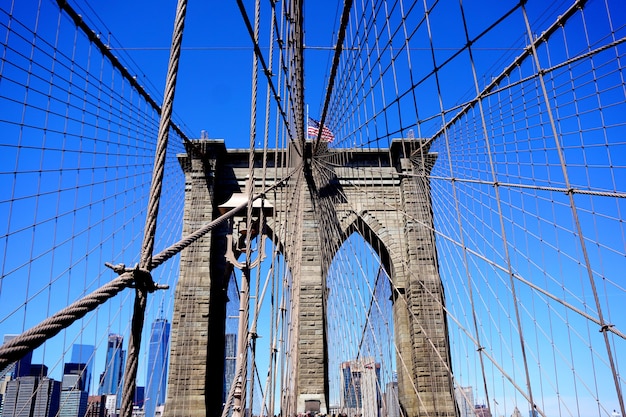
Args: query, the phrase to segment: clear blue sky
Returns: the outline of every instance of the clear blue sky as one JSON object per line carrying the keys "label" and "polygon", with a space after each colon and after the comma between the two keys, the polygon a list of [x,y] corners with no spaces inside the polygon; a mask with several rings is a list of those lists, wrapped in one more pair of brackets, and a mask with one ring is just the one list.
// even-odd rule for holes
{"label": "clear blue sky", "polygon": [[[248,147],[249,136],[251,69],[252,52],[251,41],[245,29],[241,15],[234,1],[190,1],[187,18],[175,105],[175,120],[190,137],[199,137],[201,130],[206,130],[211,138],[224,138],[228,147]],[[99,0],[88,2],[82,1],[70,2],[107,43],[111,32],[110,45],[121,60],[155,98],[158,103],[163,90],[169,52],[176,2],[171,0],[153,1],[109,1]],[[570,211],[566,203],[545,198],[545,194],[523,194],[530,201],[519,203],[513,197],[508,200],[511,217],[510,227],[518,233],[515,242],[519,244],[520,252],[526,250],[529,257],[534,253],[534,244],[538,242],[554,244],[555,251],[545,245],[537,257],[546,256],[547,267],[541,259],[538,269],[566,277],[557,283],[564,286],[567,276],[559,271],[551,271],[562,267],[561,263],[554,267],[552,258],[565,257],[559,262],[575,264],[579,254],[576,254],[575,242],[567,244],[572,237],[571,226],[568,222]],[[617,173],[608,186],[623,190],[624,176],[618,176],[624,172],[617,169],[608,172],[609,161],[602,159],[602,169],[590,170],[583,159],[589,155],[610,159],[614,167],[622,167],[626,165],[620,153],[607,151],[604,141],[614,140],[618,145],[624,142],[617,133],[624,120],[619,103],[607,107],[602,116],[611,117],[615,128],[610,139],[594,135],[593,129],[589,128],[585,135],[571,146],[568,157],[575,157],[581,143],[587,145],[593,140],[598,140],[587,154],[579,155],[571,168],[579,170],[576,178],[584,187],[587,183],[590,188],[604,186],[607,174]],[[510,156],[512,163],[499,165],[513,181],[520,179],[534,181],[543,185],[552,185],[552,181],[559,181],[558,167],[548,158],[546,148],[552,147],[541,140],[533,142],[524,138],[525,128],[522,124],[515,127],[523,135],[509,144],[511,148],[497,155],[504,160]],[[615,227],[623,227],[619,218],[625,211],[616,203],[610,211],[594,201],[579,199],[578,203],[586,210],[588,224],[595,224],[587,236],[608,246],[609,250],[599,244],[596,252],[613,261],[605,261],[603,273],[617,281],[618,271],[623,264],[623,236],[608,238],[604,235],[613,231]],[[524,40],[519,41],[519,31],[510,34],[508,26],[504,25],[491,32],[487,44],[493,49],[476,47],[479,78],[487,81],[520,53],[521,49],[507,49],[511,44],[524,45]],[[308,0],[305,7],[305,45],[315,47],[332,47],[340,9],[339,2]],[[487,237],[492,238],[499,233],[494,207],[488,207],[493,200],[488,192],[482,193],[478,187],[467,192],[467,202],[469,210],[467,223],[473,225],[473,214],[482,215],[469,233],[478,240],[477,248],[489,252]],[[305,64],[306,86],[305,97],[312,116],[319,117],[320,103],[322,99],[332,51],[323,49],[306,49]],[[475,35],[516,2],[494,1],[488,2],[466,2],[467,9],[471,11],[470,32]],[[463,37],[458,25],[447,25],[446,17],[458,23],[458,16],[444,15],[437,16],[444,22],[434,27],[438,58],[443,59],[451,54],[453,50],[463,45]],[[480,175],[486,172],[474,167],[484,161],[485,154],[480,147],[466,137],[458,137],[455,146],[457,160],[461,165],[465,156],[467,164],[460,167],[456,175]],[[466,66],[464,72],[450,72],[442,87],[444,106],[448,108],[459,103],[459,98],[472,89],[471,73]],[[534,28],[544,28],[554,20],[570,2],[549,2],[535,1],[529,3],[529,12]],[[56,311],[56,303],[62,304],[75,298],[83,289],[76,285],[69,286],[69,282],[61,281],[53,283],[66,292],[66,296],[53,299],[47,309],[29,308],[29,313],[43,315],[48,311]],[[623,101],[623,80],[616,80],[620,72],[614,72],[612,77],[607,76],[603,81],[609,83],[606,94],[602,94],[602,99],[617,97]],[[605,21],[593,13],[601,8],[593,8],[587,13],[589,33],[592,37],[605,32]],[[438,96],[429,90],[432,95],[423,95],[416,98],[425,105],[419,109],[427,114],[437,114],[439,110]],[[622,0],[608,1],[616,12],[614,18],[623,34],[626,11]],[[37,170],[40,160],[27,158],[27,150],[20,150],[22,156],[20,168]],[[54,204],[71,206],[79,200],[73,195],[56,197],[48,206],[53,208]],[[436,209],[445,212],[450,206],[450,195],[443,191],[438,197]],[[573,116],[570,121],[573,126],[579,122],[593,124],[598,112],[592,112],[579,118]],[[445,228],[457,220],[443,213],[440,232],[455,236],[455,229],[451,232]],[[110,321],[119,326],[120,332],[124,331],[126,323],[116,315],[115,307],[109,307]],[[58,229],[71,230],[77,220],[64,217],[57,221]],[[30,244],[35,253],[49,243],[45,238],[52,234],[39,231],[43,239]],[[89,236],[73,236],[74,253],[89,241]],[[127,229],[136,236],[140,236],[143,220],[143,216]],[[428,58],[429,48],[423,48],[415,54],[424,54],[424,67],[414,71],[430,71]],[[536,159],[529,165],[524,158],[530,156],[530,150],[522,147],[534,145],[541,147],[533,155]],[[582,38],[582,32],[573,30],[568,32],[569,40],[576,45]],[[25,222],[38,221],[44,211],[40,210],[34,216],[29,212],[23,215]],[[88,274],[75,267],[71,276],[79,282]],[[484,278],[485,295],[490,288],[492,276],[487,274]],[[35,208],[47,205],[44,197],[33,199]],[[461,269],[450,268],[447,278],[455,279]],[[130,292],[126,292],[116,303],[128,303]],[[507,56],[496,67],[490,68],[498,56]],[[579,101],[590,109],[598,104],[592,101]],[[530,235],[536,228],[531,222],[536,222],[539,237],[535,240]],[[5,150],[14,151],[14,144],[2,143]],[[517,168],[534,170],[532,174],[515,172]],[[12,283],[22,291],[26,291],[22,281]],[[19,212],[21,201],[11,206],[14,212]],[[18,294],[6,290],[12,288],[4,286],[4,296]],[[6,181],[14,181],[10,169],[6,168],[10,175],[5,175]],[[66,153],[64,162],[71,163],[72,153]],[[253,16],[252,2],[247,1],[249,15]],[[472,146],[477,146],[469,151],[478,153],[470,155],[462,152]],[[98,210],[94,209],[86,214],[82,211],[81,216],[89,217]],[[32,238],[30,228],[25,233],[25,241]],[[118,261],[118,259],[110,259],[102,254],[102,261]],[[144,201],[135,202],[139,207],[138,212],[143,208]],[[534,126],[530,131],[534,134],[542,128]],[[17,313],[13,319],[19,322],[23,317]],[[16,218],[15,214],[11,226],[17,229]],[[459,309],[466,300],[459,296]],[[615,81],[617,88],[613,91],[608,91]],[[445,150],[440,140],[439,144],[442,156]],[[486,204],[478,205],[480,198],[485,198]],[[13,251],[23,251],[22,247],[14,246]],[[569,129],[568,123],[563,122],[560,127]],[[34,8],[36,2],[23,3]],[[545,8],[549,8],[551,13],[541,14]],[[47,268],[52,269],[46,264],[33,267]],[[586,299],[581,302],[584,308],[588,307]],[[16,332],[20,330],[20,322],[16,323]],[[9,159],[9,153],[3,153],[2,157]],[[604,4],[599,0],[593,0],[594,4]],[[36,172],[33,176],[36,180],[41,179]],[[102,262],[98,259],[97,268],[101,268]],[[483,278],[480,271],[476,271],[476,276]],[[553,56],[559,55],[560,50],[555,50]],[[581,79],[591,71],[585,70]],[[494,346],[502,340],[495,338]],[[440,190],[451,184],[447,181]],[[578,369],[587,375],[583,366]],[[612,404],[607,402],[606,407],[614,408]],[[528,276],[534,269],[529,266]],[[489,300],[495,305],[499,300]],[[511,364],[518,359],[511,357]],[[560,109],[564,112],[568,108],[564,106]],[[57,256],[55,267],[59,269]],[[99,354],[103,354],[103,348],[99,348]],[[547,158],[542,161],[537,155]],[[557,285],[555,291],[563,289]],[[595,98],[592,91],[588,96]],[[400,77],[405,84],[407,79]],[[540,172],[539,178],[533,177]],[[563,291],[564,297],[570,296]],[[264,94],[258,100],[264,100]],[[65,174],[65,180],[71,177]],[[459,248],[452,248],[450,253]],[[106,317],[107,311],[101,314]],[[68,337],[67,346],[71,343]],[[182,186],[178,191],[182,194]],[[597,336],[594,328],[592,333]],[[466,168],[466,173],[460,170]],[[99,189],[95,187],[96,195]]]}
{"label": "clear blue sky", "polygon": [[[206,130],[211,138],[224,138],[229,147],[248,147],[250,115],[252,44],[235,1],[190,1],[188,6],[174,110],[176,114],[175,119],[191,137],[200,137],[200,130]],[[111,46],[119,49],[113,50],[151,93],[162,94],[166,74],[176,6],[176,1],[126,1],[115,0],[89,2],[92,11],[82,2],[71,2],[88,16],[95,12],[113,35]],[[305,44],[320,47],[331,47],[334,43],[334,27],[342,8],[337,2],[306,2],[306,31]],[[306,97],[312,113],[317,115],[324,92],[326,75],[332,52],[328,49],[312,49],[307,51],[305,59],[306,71]],[[250,19],[254,18],[253,2],[246,2]]]}

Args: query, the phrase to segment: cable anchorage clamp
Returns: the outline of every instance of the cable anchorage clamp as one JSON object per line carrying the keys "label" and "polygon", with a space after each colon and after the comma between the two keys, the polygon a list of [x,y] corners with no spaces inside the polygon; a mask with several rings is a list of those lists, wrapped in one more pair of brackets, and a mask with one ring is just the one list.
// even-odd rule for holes
{"label": "cable anchorage clamp", "polygon": [[604,333],[608,331],[612,328],[616,326],[614,324],[610,324],[606,323],[608,324],[603,324],[599,330],[600,333]]}
{"label": "cable anchorage clamp", "polygon": [[128,287],[142,289],[148,292],[153,292],[156,290],[169,289],[169,285],[163,284],[158,284],[153,281],[150,271],[146,269],[140,268],[138,264],[133,268],[128,268],[122,263],[116,265],[106,262],[105,266],[111,269],[120,276],[127,273],[132,274],[133,283]]}

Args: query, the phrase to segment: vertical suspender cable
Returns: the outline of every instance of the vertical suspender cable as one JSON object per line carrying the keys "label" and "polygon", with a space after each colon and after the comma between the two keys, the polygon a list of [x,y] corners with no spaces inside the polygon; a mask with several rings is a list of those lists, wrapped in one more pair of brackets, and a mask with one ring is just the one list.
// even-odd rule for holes
{"label": "vertical suspender cable", "polygon": [[332,94],[340,58],[341,57],[342,49],[350,14],[353,1],[351,0],[344,0],[344,8],[342,14],[340,28],[338,34],[334,57],[328,84],[326,90],[326,95],[323,109],[320,121],[320,127],[315,141],[313,153],[317,153],[322,134],[328,108]]}
{"label": "vertical suspender cable", "polygon": [[[605,321],[602,305],[601,305],[593,274],[590,257],[588,253],[587,246],[578,214],[578,209],[574,199],[574,192],[569,177],[562,144],[560,139],[548,94],[535,43],[530,42],[530,47],[537,72],[545,107],[549,118],[551,134],[554,140],[568,197],[572,217],[575,227],[575,232],[578,238],[593,297],[601,327],[599,331],[602,333],[606,348],[609,363],[614,383],[621,414],[626,414],[626,408],[622,393],[620,380],[614,356],[608,336],[608,330],[611,325]],[[524,21],[529,37],[533,35],[525,6],[522,4],[522,9]]]}
{"label": "vertical suspender cable", "polygon": [[[143,241],[139,268],[149,272],[152,268],[152,259],[156,230],[156,226],[163,180],[169,132],[182,40],[183,31],[187,5],[187,0],[178,0],[175,21],[163,102],[158,135],[156,152]],[[154,284],[148,273],[146,277],[148,282],[136,282],[135,298],[132,325],[128,348],[128,360],[125,368],[121,414],[124,417],[132,417],[134,395],[135,391],[138,362],[148,292],[154,290]]]}

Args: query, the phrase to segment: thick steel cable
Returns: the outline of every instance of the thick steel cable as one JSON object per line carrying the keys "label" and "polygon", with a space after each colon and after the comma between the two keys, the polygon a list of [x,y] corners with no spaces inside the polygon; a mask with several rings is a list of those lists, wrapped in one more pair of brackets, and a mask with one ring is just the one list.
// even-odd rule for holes
{"label": "thick steel cable", "polygon": [[135,279],[135,275],[131,272],[127,271],[112,281],[78,301],[77,301],[25,332],[4,344],[0,348],[0,372],[12,363],[20,359],[29,352],[42,345],[45,341],[54,336],[67,327],[97,307],[103,304],[123,290],[131,286]]}
{"label": "thick steel cable", "polygon": [[[247,207],[248,202],[246,201],[195,231],[169,247],[160,252],[152,258],[152,269],[154,269],[177,254],[203,236],[214,228],[233,216],[240,211]],[[293,174],[299,171],[301,167],[297,167],[285,177],[266,189],[261,193],[256,194],[252,197],[252,201],[265,196],[266,193],[282,185],[291,178]]]}
{"label": "thick steel cable", "polygon": [[[265,117],[263,141],[262,168],[262,176],[261,181],[262,187],[265,187],[267,174],[267,154],[269,131],[270,117],[271,91],[267,88],[265,100]],[[266,279],[262,295],[259,300],[259,290],[261,269],[260,266],[257,270],[256,280],[257,280],[255,303],[255,312],[250,331],[254,337],[257,333],[257,323],[260,312],[260,308],[269,280],[270,282],[269,274]],[[271,7],[271,13],[269,35],[269,39],[268,64],[269,68],[273,68],[273,55],[275,24],[275,7]],[[269,386],[271,374],[271,364],[274,353],[272,348],[269,353],[270,357],[268,366],[267,380],[264,391],[261,385],[262,399],[261,417],[263,415],[263,411],[267,409],[266,405],[266,396],[269,391]],[[253,338],[251,363],[253,370],[256,369],[256,342]],[[257,3],[255,10],[255,27],[260,19],[260,3]],[[276,251],[275,240],[274,242],[272,261],[270,267],[270,275],[274,269],[274,262],[276,258]],[[250,404],[253,405],[254,397],[254,381],[251,387]],[[270,344],[272,343],[273,331],[273,326],[270,325]],[[260,239],[264,242],[264,234]],[[258,41],[258,28],[256,35]],[[273,415],[273,411],[269,414],[268,410],[269,415]],[[263,215],[261,210],[261,217]]]}
{"label": "thick steel cable", "polygon": [[331,97],[334,89],[334,85],[341,55],[344,41],[349,20],[350,12],[353,1],[351,0],[345,0],[341,20],[340,28],[338,33],[337,42],[335,46],[335,52],[328,83],[326,90],[326,95],[320,120],[320,125],[313,149],[313,154],[316,154],[320,143]]}
{"label": "thick steel cable", "polygon": [[[578,207],[575,202],[574,197],[572,193],[568,193],[569,203],[572,216],[584,263],[601,327],[600,330],[604,339],[607,355],[611,370],[621,414],[626,414],[626,406],[623,397],[616,364],[613,352],[607,331],[612,325],[606,322],[596,286],[587,246],[578,213]],[[551,136],[554,140],[559,160],[562,173],[566,188],[570,189],[569,171],[565,159],[561,137],[557,131],[555,119],[542,72],[537,50],[535,44],[531,42],[530,49],[532,58],[537,69],[541,92],[548,116]],[[525,6],[522,6],[524,21],[528,33],[532,35],[532,32]]]}
{"label": "thick steel cable", "polygon": [[[152,259],[160,200],[165,167],[168,140],[181,48],[187,5],[187,0],[178,0],[170,56],[158,136],[156,152],[143,241],[139,268],[149,271],[152,269]],[[122,396],[121,417],[132,417],[140,348],[147,301],[148,288],[144,285],[137,285],[136,288],[131,332],[128,345],[128,358],[125,369]]]}
{"label": "thick steel cable", "polygon": [[[251,23],[242,0],[236,0],[241,13],[244,23],[253,42],[254,51],[260,62],[275,100],[276,105],[279,110],[284,122],[286,126],[289,126],[288,117],[287,113],[284,109],[281,101],[281,97],[276,88],[271,78],[272,76],[271,68],[268,68],[258,42],[254,40],[254,30]],[[295,141],[290,130],[287,130],[291,142]],[[296,148],[296,151],[301,155],[301,150]]]}
{"label": "thick steel cable", "polygon": [[[251,287],[250,276],[252,260],[252,239],[250,233],[246,239],[245,258],[245,264],[242,270],[241,278],[237,348],[237,357],[236,362],[241,368],[242,374],[234,382],[235,388],[233,411],[233,417],[244,416],[247,409],[248,393],[249,392],[250,409],[252,409],[253,390],[254,361],[251,366],[251,387],[248,386],[248,348],[253,359],[255,352],[255,344],[251,342],[255,336],[250,330],[249,324],[250,314],[250,295]],[[254,172],[257,113],[259,56],[255,52],[252,57],[251,90],[249,138],[248,171],[246,189],[248,203],[246,209],[246,226],[248,231],[252,230],[252,224],[253,220],[252,211],[255,179]],[[260,0],[255,0],[254,25],[252,38],[255,48],[259,43],[260,13]],[[264,253],[262,235],[259,245],[259,257]],[[259,219],[261,225],[263,221],[263,209]],[[247,20],[247,15],[242,8],[242,12]]]}
{"label": "thick steel cable", "polygon": [[[488,353],[484,346],[482,346],[474,336],[460,321],[453,312],[451,312],[439,299],[437,302],[451,320],[458,325],[461,330],[475,346],[502,374],[525,399],[530,403],[530,396],[523,388],[516,383],[514,378]],[[437,300],[436,295],[429,289],[422,284],[420,285],[423,289],[432,299]],[[414,381],[411,380],[411,384],[420,402],[422,401]],[[545,413],[541,408],[537,407],[536,409],[539,414],[544,417],[547,415]],[[499,268],[504,272],[509,272],[505,265]],[[419,219],[412,218],[413,222],[421,223]],[[434,347],[431,340],[429,338],[428,342],[431,347]],[[401,300],[406,303],[407,301],[405,297],[400,297]],[[420,324],[421,332],[427,332]],[[411,313],[414,319],[418,322],[420,321]],[[407,373],[408,371],[407,365],[403,364]],[[468,248],[468,253],[473,253]],[[434,234],[438,232],[433,229]],[[393,256],[393,249],[390,255]],[[443,238],[448,238],[444,234]]]}
{"label": "thick steel cable", "polygon": [[[527,58],[532,55],[532,50],[547,41],[552,34],[561,27],[584,6],[587,0],[576,0],[567,11],[560,15],[554,23],[537,37],[532,37],[529,47],[525,48],[520,55],[515,58],[507,67],[484,88],[476,99],[470,102],[459,112],[443,124],[441,128],[427,140],[422,144],[423,148],[428,146],[447,129],[459,120],[472,109],[477,102],[479,98],[492,92],[502,81],[505,78]],[[515,7],[521,6],[524,2],[520,1]],[[417,149],[412,156],[417,154]],[[474,38],[473,42],[477,41]]]}
{"label": "thick steel cable", "polygon": [[[68,4],[67,0],[56,0],[59,6],[74,22],[77,27],[80,28],[87,37],[111,63],[122,75],[139,93],[150,105],[155,110],[161,115],[162,110],[154,100],[131,74],[127,69],[112,52],[113,48],[109,48],[100,38],[98,34],[87,25],[80,14],[79,14]],[[177,125],[172,122],[170,117],[170,126],[186,143],[191,143],[188,137]]]}
{"label": "thick steel cable", "polygon": [[[535,284],[525,277],[518,273],[513,273],[513,278],[554,301],[566,308],[601,327],[603,331],[606,331],[614,334],[622,339],[626,340],[626,334],[614,326],[604,326],[600,320],[596,318],[570,303]],[[500,264],[477,251],[464,245],[460,240],[456,240],[450,236],[436,229],[432,229],[433,233],[451,243],[457,247],[465,251],[469,254],[485,262],[494,268],[508,274],[506,266]],[[380,200],[380,204],[392,208],[401,212],[411,220],[424,227],[432,227],[423,223],[418,219],[403,211],[398,207],[384,200]],[[358,188],[364,188],[353,182],[350,182],[351,186]],[[345,194],[340,194],[345,198]],[[372,198],[377,199],[374,195]],[[367,191],[363,190],[364,194]]]}

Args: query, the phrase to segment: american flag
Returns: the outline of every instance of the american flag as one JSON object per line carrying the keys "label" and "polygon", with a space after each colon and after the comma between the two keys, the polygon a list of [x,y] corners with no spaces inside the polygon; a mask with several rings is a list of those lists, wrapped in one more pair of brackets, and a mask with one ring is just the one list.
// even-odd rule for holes
{"label": "american flag", "polygon": [[[320,126],[320,122],[310,117],[309,116],[308,121],[307,133],[309,138],[313,140],[317,138],[319,131]],[[321,140],[328,142],[332,142],[334,138],[334,134],[328,128],[324,126],[322,130]]]}

